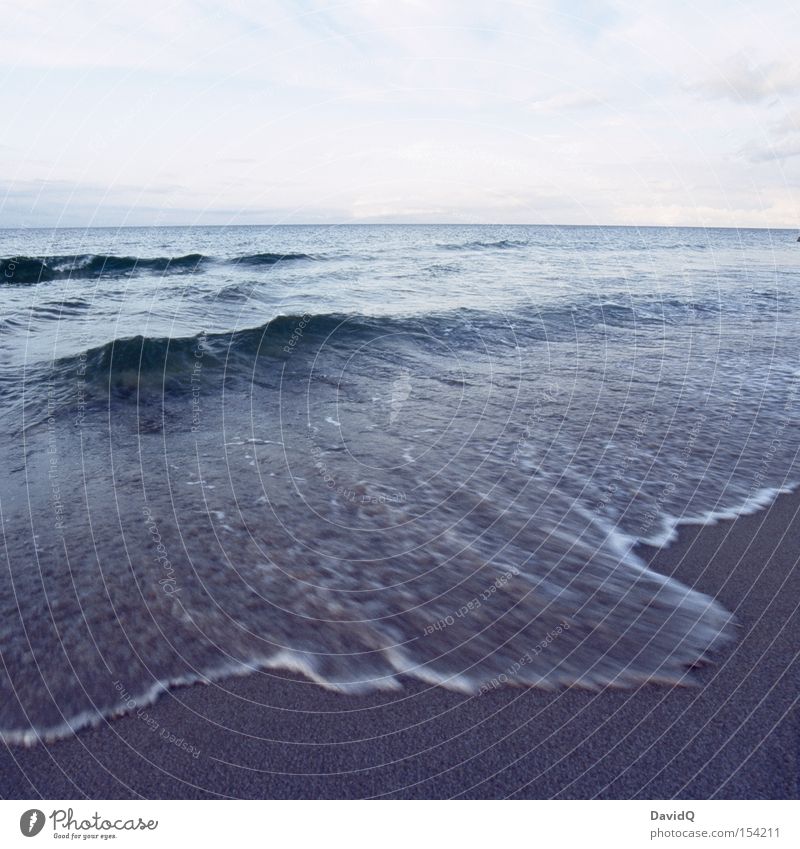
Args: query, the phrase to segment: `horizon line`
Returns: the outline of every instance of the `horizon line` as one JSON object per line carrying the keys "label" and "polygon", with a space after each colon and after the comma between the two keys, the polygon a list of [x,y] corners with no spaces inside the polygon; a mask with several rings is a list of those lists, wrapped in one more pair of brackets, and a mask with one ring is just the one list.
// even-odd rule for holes
{"label": "horizon line", "polygon": [[589,228],[664,229],[725,230],[800,231],[800,226],[762,225],[755,226],[743,225],[654,224],[544,223],[452,222],[392,222],[388,221],[358,222],[340,222],[221,223],[211,224],[194,223],[190,224],[117,224],[75,225],[30,225],[0,226],[0,231],[60,230],[127,229],[152,229],[254,227],[274,228],[281,227],[378,227],[383,226],[406,227],[510,227]]}

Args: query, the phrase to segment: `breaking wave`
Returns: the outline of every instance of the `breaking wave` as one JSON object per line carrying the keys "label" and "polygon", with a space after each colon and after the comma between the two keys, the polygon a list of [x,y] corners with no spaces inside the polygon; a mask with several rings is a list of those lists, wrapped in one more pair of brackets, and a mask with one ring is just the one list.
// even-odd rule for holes
{"label": "breaking wave", "polygon": [[[196,253],[175,257],[144,257],[84,254],[41,257],[20,256],[0,259],[0,282],[6,285],[25,285],[64,279],[84,279],[126,276],[136,274],[158,274],[165,275],[197,272],[218,259]],[[299,253],[258,253],[221,261],[226,263],[250,266],[270,266],[285,262],[320,259],[309,254]]]}
{"label": "breaking wave", "polygon": [[6,284],[27,284],[71,278],[87,278],[123,276],[138,272],[167,274],[195,272],[209,259],[201,254],[190,254],[186,256],[145,258],[126,256],[100,255],[64,255],[39,258],[33,257],[8,258],[0,260],[0,280]]}
{"label": "breaking wave", "polygon": [[268,266],[284,262],[301,261],[310,261],[319,259],[319,257],[303,253],[258,253],[237,258],[230,261],[237,264],[255,266],[267,265]]}
{"label": "breaking wave", "polygon": [[529,244],[527,241],[503,239],[495,241],[472,241],[464,243],[441,245],[443,249],[456,251],[461,250],[467,251],[494,250],[511,249],[525,247]]}

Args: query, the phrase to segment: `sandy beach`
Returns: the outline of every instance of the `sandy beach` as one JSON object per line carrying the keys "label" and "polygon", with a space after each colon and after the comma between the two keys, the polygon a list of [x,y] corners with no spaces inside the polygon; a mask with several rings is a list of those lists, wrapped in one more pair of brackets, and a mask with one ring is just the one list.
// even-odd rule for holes
{"label": "sandy beach", "polygon": [[737,615],[739,641],[706,666],[689,673],[685,687],[644,686],[635,690],[586,691],[574,688],[553,692],[508,688],[469,697],[405,680],[404,690],[369,696],[344,696],[282,672],[269,671],[210,685],[171,690],[135,715],[129,715],[55,744],[3,749],[0,794],[6,798],[192,798],[215,797],[292,798],[682,798],[797,798],[800,790],[798,700],[800,631],[800,517],[800,495],[782,495],[768,510],[711,526],[681,528],[679,539],[665,550],[641,552],[657,570],[717,599]]}

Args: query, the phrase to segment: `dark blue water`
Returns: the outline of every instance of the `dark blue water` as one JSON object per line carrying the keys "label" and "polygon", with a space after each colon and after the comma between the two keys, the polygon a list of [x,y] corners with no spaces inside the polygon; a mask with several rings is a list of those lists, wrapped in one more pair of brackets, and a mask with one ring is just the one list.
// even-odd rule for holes
{"label": "dark blue water", "polygon": [[142,700],[167,686],[245,672],[297,670],[322,684],[350,691],[402,687],[403,675],[470,692],[512,683],[548,686],[685,680],[691,665],[726,652],[732,616],[709,597],[646,569],[631,548],[639,541],[665,544],[680,521],[704,522],[758,508],[797,480],[799,247],[787,231],[457,226],[352,226],[0,231],[0,443],[3,463],[0,604],[3,656],[0,731],[11,742],[57,735],[126,709],[120,691]]}

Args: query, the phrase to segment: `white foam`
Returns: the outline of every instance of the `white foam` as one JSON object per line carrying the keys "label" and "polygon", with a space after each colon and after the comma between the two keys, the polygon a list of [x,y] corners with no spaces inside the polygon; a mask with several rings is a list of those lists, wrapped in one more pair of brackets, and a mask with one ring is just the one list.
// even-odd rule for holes
{"label": "white foam", "polygon": [[[400,676],[410,676],[427,684],[466,694],[477,694],[489,681],[503,679],[504,684],[552,688],[565,685],[595,688],[606,686],[634,686],[647,681],[673,683],[686,682],[687,668],[730,639],[732,616],[713,600],[669,577],[653,572],[631,551],[638,540],[573,502],[571,508],[583,517],[586,530],[563,542],[576,567],[574,573],[556,563],[553,574],[519,571],[520,583],[507,585],[523,605],[533,591],[540,596],[520,617],[524,628],[536,617],[543,634],[568,610],[574,610],[571,631],[552,652],[506,676],[491,630],[495,625],[488,604],[455,626],[462,631],[448,636],[460,646],[474,639],[484,640],[474,652],[448,660],[446,651],[438,655],[416,645],[414,638],[403,635],[392,645],[383,633],[382,644],[372,649],[379,660],[358,679],[357,657],[351,665],[330,666],[334,673],[321,672],[320,654],[284,648],[243,661],[230,661],[210,669],[158,681],[119,703],[82,710],[54,725],[0,729],[0,739],[11,744],[32,745],[65,737],[155,702],[167,689],[247,675],[260,670],[281,669],[298,674],[326,689],[347,693],[402,689]],[[706,524],[755,512],[771,504],[779,494],[791,491],[790,487],[761,489],[738,507],[711,511],[696,517],[669,518],[665,524],[669,532],[655,539],[668,539],[680,524]],[[504,621],[512,658],[530,645],[530,637],[513,632],[515,625]],[[544,537],[544,542],[560,546],[565,531],[559,522]],[[593,569],[591,560],[600,556],[606,559]],[[617,635],[628,642],[621,647],[615,641]],[[417,637],[422,631],[419,621],[414,626]],[[641,653],[630,644],[639,641]]]}
{"label": "white foam", "polygon": [[727,508],[707,511],[698,515],[684,515],[677,517],[666,513],[662,518],[662,533],[643,537],[638,541],[649,546],[658,548],[668,546],[678,538],[678,529],[682,526],[697,526],[714,525],[721,521],[732,521],[742,516],[751,515],[769,507],[780,495],[792,493],[797,487],[796,483],[779,487],[766,487],[757,491],[739,504]]}

